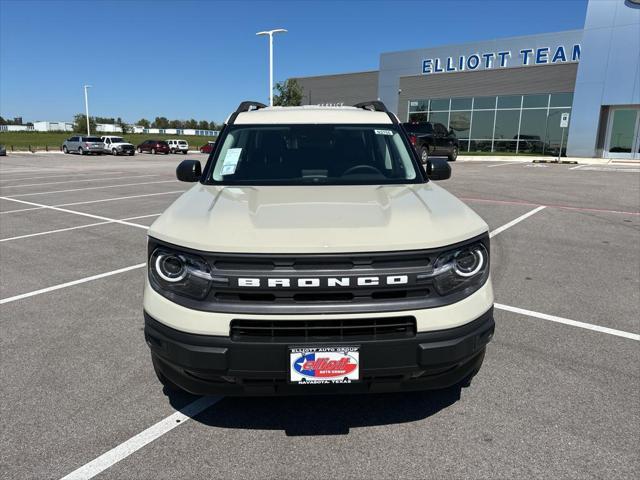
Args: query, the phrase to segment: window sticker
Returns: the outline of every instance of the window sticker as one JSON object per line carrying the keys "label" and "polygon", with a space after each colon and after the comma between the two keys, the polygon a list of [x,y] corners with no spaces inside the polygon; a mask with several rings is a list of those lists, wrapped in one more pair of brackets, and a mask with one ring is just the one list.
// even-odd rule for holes
{"label": "window sticker", "polygon": [[386,135],[391,136],[393,135],[393,131],[389,130],[380,130],[376,129],[375,131],[374,129],[375,134],[380,135]]}
{"label": "window sticker", "polygon": [[243,148],[229,148],[226,153],[223,163],[221,171],[221,175],[231,175],[235,173],[237,166]]}

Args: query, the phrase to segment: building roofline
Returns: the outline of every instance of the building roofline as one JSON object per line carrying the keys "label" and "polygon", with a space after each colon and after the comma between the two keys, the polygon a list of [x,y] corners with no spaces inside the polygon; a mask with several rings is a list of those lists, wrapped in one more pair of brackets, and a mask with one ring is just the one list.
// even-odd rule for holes
{"label": "building roofline", "polygon": [[294,76],[288,77],[291,79],[304,79],[322,77],[330,76],[347,75],[359,74],[370,73],[379,73],[379,69],[375,69],[373,70],[359,71],[347,72],[337,73],[323,74],[303,76]]}

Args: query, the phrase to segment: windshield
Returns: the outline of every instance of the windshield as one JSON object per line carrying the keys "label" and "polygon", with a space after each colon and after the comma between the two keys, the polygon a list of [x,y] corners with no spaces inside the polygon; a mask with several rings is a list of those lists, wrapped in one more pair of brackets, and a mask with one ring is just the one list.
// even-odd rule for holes
{"label": "windshield", "polygon": [[214,183],[233,184],[256,184],[261,185],[274,184],[295,185],[317,183],[338,185],[343,184],[368,184],[417,183],[422,181],[410,154],[395,125],[266,125],[262,126],[234,126],[228,132],[215,158],[209,181]]}
{"label": "windshield", "polygon": [[125,143],[125,140],[123,138],[119,137],[111,137],[112,144],[113,143]]}
{"label": "windshield", "polygon": [[97,142],[102,143],[102,139],[97,137],[83,137],[83,141],[86,142]]}

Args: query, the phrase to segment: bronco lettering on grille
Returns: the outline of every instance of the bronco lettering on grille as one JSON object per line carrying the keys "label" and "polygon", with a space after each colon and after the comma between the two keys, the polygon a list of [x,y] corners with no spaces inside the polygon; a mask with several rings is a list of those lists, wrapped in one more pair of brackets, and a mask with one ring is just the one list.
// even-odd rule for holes
{"label": "bronco lettering on grille", "polygon": [[368,286],[391,285],[401,285],[409,283],[408,275],[392,275],[390,276],[331,277],[318,278],[320,277],[307,277],[294,279],[286,278],[270,278],[266,279],[256,278],[238,278],[237,282],[239,287],[254,287],[285,288],[298,287],[296,288],[342,287],[359,286],[364,287]]}

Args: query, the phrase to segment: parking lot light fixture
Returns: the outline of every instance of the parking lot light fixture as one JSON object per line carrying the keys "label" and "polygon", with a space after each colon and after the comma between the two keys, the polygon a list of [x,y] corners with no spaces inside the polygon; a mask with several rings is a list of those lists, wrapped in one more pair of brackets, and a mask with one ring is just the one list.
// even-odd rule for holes
{"label": "parking lot light fixture", "polygon": [[260,36],[265,35],[269,35],[269,105],[273,107],[273,35],[277,33],[284,33],[288,30],[280,28],[278,29],[273,29],[273,30],[257,32],[256,35]]}
{"label": "parking lot light fixture", "polygon": [[90,85],[84,85],[83,88],[84,88],[85,108],[86,117],[87,129],[87,136],[91,136],[90,127],[89,117],[88,98],[88,88],[89,88],[93,87]]}

